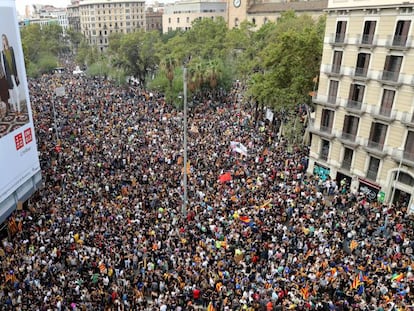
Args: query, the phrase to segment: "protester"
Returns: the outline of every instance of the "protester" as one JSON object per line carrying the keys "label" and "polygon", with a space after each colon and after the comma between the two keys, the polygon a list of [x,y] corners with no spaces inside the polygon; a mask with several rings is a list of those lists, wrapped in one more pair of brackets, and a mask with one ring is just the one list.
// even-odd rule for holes
{"label": "protester", "polygon": [[[5,310],[241,310],[389,310],[406,310],[413,300],[413,217],[407,214],[406,206],[392,206],[369,201],[361,194],[337,186],[326,194],[319,177],[306,174],[308,149],[299,146],[289,152],[283,137],[278,137],[268,123],[259,124],[263,130],[257,130],[252,107],[247,103],[240,104],[237,88],[215,100],[213,96],[200,99],[200,103],[189,111],[188,130],[188,205],[183,208],[183,113],[166,103],[163,96],[134,89],[114,86],[110,81],[63,74],[58,77],[46,75],[30,82],[31,99],[41,160],[44,185],[30,201],[29,208],[15,213],[12,219],[21,226],[7,246],[2,262],[0,301]],[[53,91],[60,85],[65,86],[66,96],[58,98]],[[56,134],[52,104],[56,110]]]}

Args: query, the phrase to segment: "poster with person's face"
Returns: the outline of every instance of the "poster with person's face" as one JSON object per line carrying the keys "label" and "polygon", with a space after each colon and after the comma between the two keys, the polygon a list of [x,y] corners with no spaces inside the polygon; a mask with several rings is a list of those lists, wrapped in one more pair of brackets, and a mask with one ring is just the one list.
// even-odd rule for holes
{"label": "poster with person's face", "polygon": [[0,203],[4,200],[34,175],[39,172],[40,168],[36,143],[32,115],[30,106],[28,86],[26,76],[25,66],[15,5],[15,1],[9,0],[2,0],[0,3],[0,34],[1,38],[0,47]]}

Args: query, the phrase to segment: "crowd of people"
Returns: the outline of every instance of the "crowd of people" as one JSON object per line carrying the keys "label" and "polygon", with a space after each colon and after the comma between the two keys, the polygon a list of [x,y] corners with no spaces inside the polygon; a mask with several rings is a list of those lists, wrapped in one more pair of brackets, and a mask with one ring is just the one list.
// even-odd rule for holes
{"label": "crowd of people", "polygon": [[[321,179],[308,173],[308,149],[302,146],[287,148],[286,142],[266,122],[255,125],[254,110],[248,103],[242,103],[237,86],[213,103],[207,96],[188,112],[188,161],[184,166],[183,147],[183,112],[166,103],[161,95],[130,87],[115,87],[111,81],[63,74],[57,76],[46,75],[30,82],[30,93],[44,184],[30,201],[28,207],[13,213],[13,220],[21,226],[7,243],[1,256],[0,303],[2,310],[329,310],[409,310],[414,297],[413,226],[414,218],[406,213],[406,207],[371,202],[361,194],[340,183],[328,194]],[[183,205],[183,176],[186,172],[188,183],[188,203]],[[55,91],[58,86],[65,86],[65,96],[56,96]]]}

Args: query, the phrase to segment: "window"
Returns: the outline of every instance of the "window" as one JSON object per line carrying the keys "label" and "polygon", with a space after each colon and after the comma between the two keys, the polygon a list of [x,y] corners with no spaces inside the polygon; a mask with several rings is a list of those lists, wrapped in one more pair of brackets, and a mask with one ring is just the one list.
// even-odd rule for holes
{"label": "window", "polygon": [[398,81],[399,74],[403,58],[404,57],[400,56],[389,55],[386,57],[383,74],[382,78],[383,80]]}
{"label": "window", "polygon": [[382,99],[380,111],[380,114],[386,116],[390,116],[391,114],[393,103],[395,95],[395,91],[394,90],[384,89]]}
{"label": "window", "polygon": [[354,141],[357,135],[358,128],[359,122],[359,118],[354,116],[348,115],[346,115],[344,119],[343,129],[342,133],[342,137],[347,140]]}
{"label": "window", "polygon": [[237,27],[239,26],[239,19],[237,18],[236,17],[234,23],[236,28]]}
{"label": "window", "polygon": [[171,18],[168,18],[168,23],[171,23]]}
{"label": "window", "polygon": [[350,87],[350,91],[348,101],[348,107],[351,108],[357,109],[361,109],[364,93],[365,87],[364,85],[356,84],[352,83]]}
{"label": "window", "polygon": [[369,164],[366,177],[370,179],[375,181],[376,180],[379,169],[380,164],[380,160],[374,157],[370,157]]}
{"label": "window", "polygon": [[344,153],[344,155],[342,163],[342,168],[348,170],[350,170],[352,162],[353,156],[353,150],[349,148],[345,148]]}
{"label": "window", "polygon": [[343,43],[345,38],[346,28],[347,22],[345,21],[338,21],[337,24],[335,38],[335,42],[338,43]]}
{"label": "window", "polygon": [[324,109],[322,110],[321,123],[320,130],[324,132],[331,133],[333,124],[334,116],[334,111],[328,109]]}
{"label": "window", "polygon": [[337,95],[338,91],[339,81],[334,80],[330,80],[329,89],[328,99],[328,103],[334,104],[336,103]]}
{"label": "window", "polygon": [[393,40],[393,46],[405,46],[406,44],[408,34],[410,26],[411,21],[407,20],[401,20],[397,22],[396,28]]}
{"label": "window", "polygon": [[330,144],[330,142],[326,140],[322,139],[321,142],[321,146],[320,159],[327,161],[328,159]]}
{"label": "window", "polygon": [[368,147],[380,150],[383,150],[383,148],[387,131],[387,125],[381,123],[373,122],[371,126],[370,136],[369,139],[368,143]]}
{"label": "window", "polygon": [[266,17],[264,17],[263,24],[267,24],[268,22],[268,18]]}
{"label": "window", "polygon": [[340,69],[341,65],[343,52],[341,51],[334,51],[333,61],[332,66],[332,72],[335,73],[340,73]]}
{"label": "window", "polygon": [[400,172],[398,177],[398,181],[405,184],[410,186],[414,186],[414,179],[408,174],[404,172]]}
{"label": "window", "polygon": [[363,44],[372,44],[376,26],[376,21],[365,21],[364,26],[363,34],[361,42]]}
{"label": "window", "polygon": [[370,58],[370,54],[366,53],[359,53],[357,59],[356,67],[355,71],[355,75],[358,76],[366,77],[367,75],[369,64]]}
{"label": "window", "polygon": [[189,23],[190,22],[190,18],[188,17],[186,17],[186,23]]}
{"label": "window", "polygon": [[181,18],[177,17],[177,24],[181,23],[180,22],[180,19]]}
{"label": "window", "polygon": [[409,131],[407,137],[404,149],[403,158],[412,161],[414,161],[414,131]]}
{"label": "window", "polygon": [[256,25],[256,21],[254,17],[252,20],[252,22],[255,26]]}

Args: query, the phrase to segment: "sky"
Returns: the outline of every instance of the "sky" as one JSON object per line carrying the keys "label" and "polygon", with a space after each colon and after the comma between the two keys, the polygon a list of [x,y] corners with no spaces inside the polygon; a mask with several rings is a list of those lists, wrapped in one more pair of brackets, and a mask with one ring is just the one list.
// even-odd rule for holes
{"label": "sky", "polygon": [[58,8],[62,7],[66,7],[72,2],[69,0],[15,0],[16,4],[16,8],[17,10],[20,14],[24,14],[25,7],[26,5],[41,4],[48,4]]}

